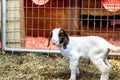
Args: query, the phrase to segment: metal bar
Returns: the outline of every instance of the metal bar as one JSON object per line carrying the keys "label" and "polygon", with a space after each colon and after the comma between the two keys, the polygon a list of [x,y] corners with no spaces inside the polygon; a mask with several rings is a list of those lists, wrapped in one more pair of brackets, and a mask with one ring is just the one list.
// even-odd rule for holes
{"label": "metal bar", "polygon": [[120,57],[120,53],[109,53],[109,56],[115,56]]}
{"label": "metal bar", "polygon": [[[27,52],[40,53],[50,53],[59,54],[62,53],[58,50],[45,50],[33,49],[28,49],[16,48],[5,48],[5,51],[8,52]],[[120,57],[120,53],[109,53],[109,56],[115,56]]]}
{"label": "metal bar", "polygon": [[7,52],[31,52],[35,53],[33,52],[38,53],[54,53],[59,54],[61,52],[58,50],[45,50],[33,49],[27,49],[23,48],[25,49],[21,48],[7,48],[7,46],[4,50]]}
{"label": "metal bar", "polygon": [[6,46],[6,0],[2,0],[2,7],[1,5],[2,9],[2,50],[4,54],[4,50]]}

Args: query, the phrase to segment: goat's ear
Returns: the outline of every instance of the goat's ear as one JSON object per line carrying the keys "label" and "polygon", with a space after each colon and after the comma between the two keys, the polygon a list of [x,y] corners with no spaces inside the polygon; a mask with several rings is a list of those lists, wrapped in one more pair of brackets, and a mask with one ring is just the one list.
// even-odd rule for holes
{"label": "goat's ear", "polygon": [[68,48],[67,47],[68,42],[69,44],[69,38],[66,32],[67,31],[63,31],[64,33],[63,46],[64,49]]}
{"label": "goat's ear", "polygon": [[48,43],[47,47],[49,47],[51,38],[52,36],[52,31],[48,39]]}

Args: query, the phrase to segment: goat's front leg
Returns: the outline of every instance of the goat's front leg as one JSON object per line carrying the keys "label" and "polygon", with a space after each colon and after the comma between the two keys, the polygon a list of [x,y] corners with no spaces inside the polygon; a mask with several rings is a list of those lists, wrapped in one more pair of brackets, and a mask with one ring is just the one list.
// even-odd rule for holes
{"label": "goat's front leg", "polygon": [[77,68],[78,64],[78,60],[76,59],[70,59],[70,66],[69,66],[71,71],[70,78],[69,80],[76,80],[76,73],[79,74],[79,69]]}
{"label": "goat's front leg", "polygon": [[76,69],[76,75],[79,76],[80,72],[78,66]]}

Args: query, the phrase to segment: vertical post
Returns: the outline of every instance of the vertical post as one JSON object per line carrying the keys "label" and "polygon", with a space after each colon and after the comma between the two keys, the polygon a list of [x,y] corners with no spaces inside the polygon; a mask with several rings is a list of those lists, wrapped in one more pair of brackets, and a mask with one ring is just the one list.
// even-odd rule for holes
{"label": "vertical post", "polygon": [[6,46],[6,0],[2,0],[2,6],[1,4],[2,12],[2,17],[1,15],[2,19],[2,50],[4,53]]}
{"label": "vertical post", "polygon": [[23,4],[23,0],[7,0],[6,4],[7,2],[6,9],[6,22],[7,20],[6,25],[6,47],[9,48],[23,48],[24,46],[24,11]]}

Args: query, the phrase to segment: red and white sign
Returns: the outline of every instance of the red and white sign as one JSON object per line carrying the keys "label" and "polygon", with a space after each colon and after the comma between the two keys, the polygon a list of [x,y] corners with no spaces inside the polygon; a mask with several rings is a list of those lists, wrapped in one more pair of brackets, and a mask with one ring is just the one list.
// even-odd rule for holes
{"label": "red and white sign", "polygon": [[120,8],[120,0],[102,0],[102,4],[106,10],[107,9],[109,11],[114,12],[119,10]]}
{"label": "red and white sign", "polygon": [[32,0],[33,2],[34,3],[38,5],[42,5],[46,4],[49,0]]}

